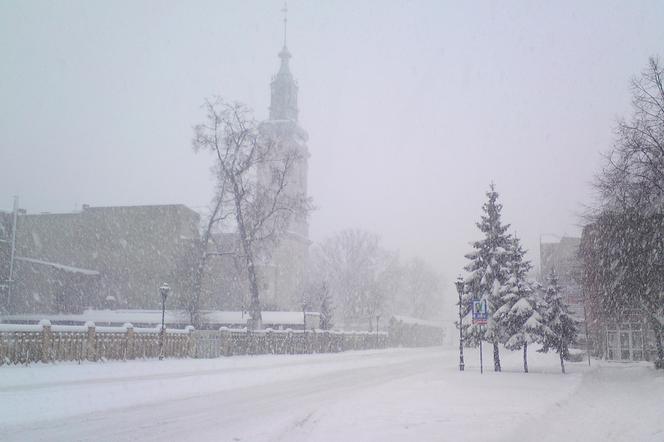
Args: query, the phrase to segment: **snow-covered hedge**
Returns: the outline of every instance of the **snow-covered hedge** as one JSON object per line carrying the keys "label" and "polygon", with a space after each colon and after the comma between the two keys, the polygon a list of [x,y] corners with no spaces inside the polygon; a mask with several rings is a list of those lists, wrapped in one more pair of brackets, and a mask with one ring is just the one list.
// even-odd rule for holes
{"label": "snow-covered hedge", "polygon": [[402,316],[393,316],[390,320],[388,331],[389,335],[390,346],[399,347],[413,347],[436,346],[443,344],[444,334],[444,329],[442,324],[430,321],[426,321]]}

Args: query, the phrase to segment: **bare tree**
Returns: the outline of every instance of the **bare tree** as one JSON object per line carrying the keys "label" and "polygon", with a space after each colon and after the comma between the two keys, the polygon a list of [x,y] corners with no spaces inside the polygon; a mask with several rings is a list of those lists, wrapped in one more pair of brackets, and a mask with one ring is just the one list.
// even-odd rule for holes
{"label": "bare tree", "polygon": [[344,230],[326,239],[314,249],[311,258],[311,271],[321,281],[325,281],[334,300],[337,318],[347,326],[358,326],[366,324],[371,328],[376,315],[387,315],[395,286],[396,275],[391,271],[395,269],[396,255],[381,249],[378,236],[360,230]]}
{"label": "bare tree", "polygon": [[220,224],[228,218],[231,214],[222,210],[224,199],[226,182],[224,181],[214,197],[215,200],[211,207],[211,212],[206,220],[205,227],[199,240],[193,250],[194,256],[191,295],[187,298],[185,307],[190,316],[190,323],[197,327],[200,325],[200,308],[204,276],[209,257],[230,254],[234,253],[230,251],[225,252],[211,245],[217,246],[213,239],[213,235]]}
{"label": "bare tree", "polygon": [[195,136],[192,143],[195,151],[202,150],[212,152],[215,158],[214,170],[217,180],[217,201],[220,206],[218,216],[210,218],[210,222],[225,217],[224,212],[231,213],[249,283],[251,327],[261,328],[262,317],[257,267],[261,260],[266,260],[292,221],[300,217],[306,217],[312,206],[307,197],[294,191],[294,187],[290,185],[297,162],[302,160],[300,153],[270,131],[263,131],[246,106],[240,103],[230,103],[217,98],[205,101],[206,121],[195,127]]}
{"label": "bare tree", "polygon": [[649,318],[655,334],[660,364],[664,367],[664,350],[663,346],[664,328],[657,317],[664,314],[664,282],[661,276],[664,269],[664,259],[662,255],[662,221],[664,214],[664,69],[657,58],[652,57],[642,74],[632,81],[632,99],[633,113],[630,120],[623,119],[618,123],[616,141],[606,157],[606,165],[596,178],[595,185],[599,198],[598,210],[590,218],[593,224],[582,249],[585,263],[585,284],[599,289],[601,307],[608,311],[629,307],[641,307]]}
{"label": "bare tree", "polygon": [[664,69],[657,58],[649,58],[648,66],[641,76],[632,80],[632,103],[634,112],[631,120],[622,119],[618,123],[616,140],[611,150],[606,155],[606,165],[596,179],[595,185],[600,198],[600,210],[607,211],[636,210],[645,214],[655,211],[661,212],[664,207]]}
{"label": "bare tree", "polygon": [[361,327],[367,325],[373,330],[379,316],[384,318],[386,324],[391,313],[430,319],[440,317],[442,313],[442,295],[440,277],[425,261],[417,258],[402,263],[397,253],[382,249],[378,236],[365,231],[352,229],[338,232],[314,247],[310,258],[308,290],[320,302],[320,287],[325,287],[334,303],[336,320],[346,326]]}
{"label": "bare tree", "polygon": [[402,276],[402,287],[398,295],[398,304],[400,312],[417,318],[428,319],[435,319],[441,317],[443,309],[443,301],[441,277],[438,274],[428,263],[419,258],[415,258],[403,264]]}

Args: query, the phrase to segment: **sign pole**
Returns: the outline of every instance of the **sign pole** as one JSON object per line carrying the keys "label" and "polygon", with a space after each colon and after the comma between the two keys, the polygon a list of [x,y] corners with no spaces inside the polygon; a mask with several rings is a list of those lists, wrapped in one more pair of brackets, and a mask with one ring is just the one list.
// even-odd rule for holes
{"label": "sign pole", "polygon": [[481,329],[481,324],[480,327],[480,340],[479,344],[480,362],[480,371],[482,375],[483,373],[483,353],[482,348]]}
{"label": "sign pole", "polygon": [[479,326],[479,335],[480,339],[479,341],[480,363],[480,371],[483,375],[483,360],[482,337],[482,328],[481,326],[486,324],[488,320],[488,313],[485,301],[481,300],[479,301],[473,301],[472,322]]}

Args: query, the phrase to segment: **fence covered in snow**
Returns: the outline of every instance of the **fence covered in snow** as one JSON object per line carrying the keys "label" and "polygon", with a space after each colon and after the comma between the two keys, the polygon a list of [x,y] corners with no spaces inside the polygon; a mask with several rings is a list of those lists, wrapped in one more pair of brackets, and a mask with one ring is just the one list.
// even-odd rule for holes
{"label": "fence covered in snow", "polygon": [[220,333],[220,341],[219,350],[222,355],[267,354],[291,354],[339,352],[350,350],[361,350],[383,348],[388,346],[388,333],[326,331],[320,330],[264,330],[256,331],[221,328]]}
{"label": "fence covered in snow", "polygon": [[[62,361],[107,360],[131,359],[157,357],[160,353],[160,330],[153,328],[135,328],[130,324],[126,324],[122,327],[96,327],[92,322],[82,326],[51,325],[50,321],[43,321],[36,325],[0,324],[0,364]],[[163,353],[170,357],[189,357],[193,347],[193,328],[183,330],[166,330],[163,337]]]}
{"label": "fence covered in snow", "polygon": [[[51,325],[48,320],[35,325],[0,324],[0,364],[27,364],[33,362],[121,360],[159,357],[161,343],[160,328],[134,328],[130,323],[120,327],[97,327],[92,322],[82,326]],[[253,331],[245,329],[230,329],[223,327],[217,331],[187,329],[165,329],[163,336],[163,356],[171,358],[183,358],[187,357],[204,358],[238,355],[321,353],[382,348],[388,347],[388,337],[386,333],[285,330],[268,330]]]}

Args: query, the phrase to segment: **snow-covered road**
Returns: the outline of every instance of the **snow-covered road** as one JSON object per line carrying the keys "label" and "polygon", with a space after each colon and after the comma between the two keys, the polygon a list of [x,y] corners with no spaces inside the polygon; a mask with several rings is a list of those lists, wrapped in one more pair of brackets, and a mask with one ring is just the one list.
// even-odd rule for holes
{"label": "snow-covered road", "polygon": [[664,376],[644,364],[618,365],[605,363],[589,370],[584,363],[570,364],[568,375],[560,375],[556,355],[531,355],[531,374],[521,374],[519,353],[505,354],[503,373],[477,371],[477,351],[467,351],[467,372],[458,373],[456,351],[433,349],[393,349],[388,350],[319,355],[241,357],[201,360],[143,361],[22,367],[0,367],[0,440],[86,440],[104,441],[155,440],[266,441],[322,441],[499,440],[664,440]]}

